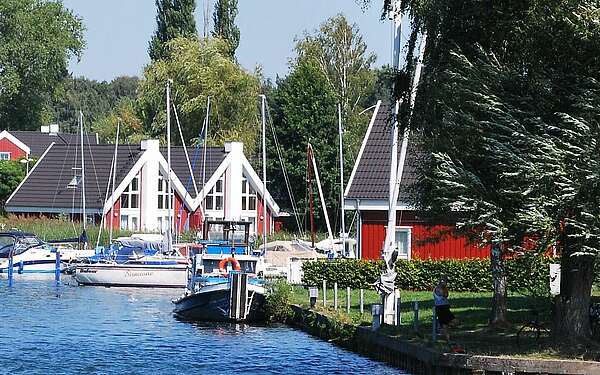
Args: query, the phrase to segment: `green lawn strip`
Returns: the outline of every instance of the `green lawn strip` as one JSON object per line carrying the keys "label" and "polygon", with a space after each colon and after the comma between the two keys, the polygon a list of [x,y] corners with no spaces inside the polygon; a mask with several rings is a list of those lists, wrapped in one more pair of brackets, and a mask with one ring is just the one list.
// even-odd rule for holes
{"label": "green lawn strip", "polygon": [[[552,348],[550,336],[544,333],[539,341],[532,337],[525,338],[517,345],[516,333],[523,324],[532,318],[531,310],[537,310],[540,314],[540,320],[544,326],[550,328],[550,300],[547,298],[512,295],[508,297],[508,319],[512,324],[502,329],[493,330],[488,327],[491,305],[491,292],[451,292],[450,299],[452,310],[459,320],[461,324],[451,331],[451,340],[461,345],[471,354],[506,356],[530,358],[597,358],[598,351],[587,348],[580,348],[571,352],[558,352]],[[438,342],[432,345],[431,340],[433,302],[431,292],[400,291],[402,311],[400,327],[383,327],[381,332],[447,352],[448,346],[442,338],[438,337]],[[371,305],[380,301],[379,296],[375,290],[364,290],[364,314],[359,313],[359,290],[351,290],[351,313],[346,315],[346,289],[338,290],[338,311],[334,311],[333,290],[327,289],[327,307],[323,308],[323,296],[320,288],[315,310],[356,325],[371,325]],[[299,286],[294,286],[292,296],[292,303],[308,308],[309,304],[308,290]],[[419,301],[419,329],[416,333],[413,328],[414,317],[413,308],[413,301]]]}

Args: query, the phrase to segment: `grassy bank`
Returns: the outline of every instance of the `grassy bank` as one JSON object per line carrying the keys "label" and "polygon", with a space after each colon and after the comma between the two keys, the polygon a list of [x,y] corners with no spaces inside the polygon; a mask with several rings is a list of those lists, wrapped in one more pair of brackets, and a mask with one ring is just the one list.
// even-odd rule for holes
{"label": "grassy bank", "polygon": [[[491,293],[480,293],[459,292],[450,294],[452,310],[461,323],[451,331],[451,340],[461,345],[471,354],[544,358],[571,358],[600,360],[600,347],[593,343],[584,346],[554,349],[550,336],[544,333],[539,341],[532,338],[526,338],[517,345],[517,332],[521,326],[532,318],[532,310],[540,311],[540,320],[545,327],[550,328],[550,318],[551,308],[549,299],[513,295],[508,298],[508,319],[512,323],[501,329],[489,329],[488,322],[491,306]],[[428,346],[433,346],[443,351],[448,350],[448,346],[440,336],[435,344],[431,342],[433,301],[430,292],[401,291],[401,325],[397,327],[386,326],[381,329],[389,335]],[[319,290],[319,298],[315,310],[344,322],[356,325],[371,325],[371,304],[380,302],[378,294],[373,290],[364,290],[364,314],[359,311],[359,290],[351,291],[351,313],[346,315],[346,289],[338,291],[338,311],[333,310],[333,289],[327,289],[327,307],[323,308],[322,290]],[[294,286],[291,298],[292,303],[309,308],[308,289]],[[413,327],[414,318],[413,301],[419,301],[419,328],[416,332]]]}

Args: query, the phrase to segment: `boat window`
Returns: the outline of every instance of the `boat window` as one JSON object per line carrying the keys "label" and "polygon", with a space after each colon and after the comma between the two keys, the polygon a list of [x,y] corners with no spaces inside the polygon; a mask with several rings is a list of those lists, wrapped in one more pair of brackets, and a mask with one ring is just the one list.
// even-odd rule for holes
{"label": "boat window", "polygon": [[13,237],[9,236],[2,236],[4,237],[0,237],[0,258],[8,258],[12,249],[14,248],[15,240]]}

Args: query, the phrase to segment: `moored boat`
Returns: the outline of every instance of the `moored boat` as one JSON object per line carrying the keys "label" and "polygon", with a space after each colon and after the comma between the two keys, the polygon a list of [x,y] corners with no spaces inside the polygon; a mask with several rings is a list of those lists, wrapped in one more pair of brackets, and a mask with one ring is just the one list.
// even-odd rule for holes
{"label": "moored boat", "polygon": [[[56,271],[57,256],[56,249],[48,245],[33,234],[16,231],[0,233],[0,277],[7,275],[11,261],[14,274],[26,274],[28,275],[35,274],[39,276],[46,275],[53,277]],[[64,265],[59,262],[59,267],[62,272]]]}

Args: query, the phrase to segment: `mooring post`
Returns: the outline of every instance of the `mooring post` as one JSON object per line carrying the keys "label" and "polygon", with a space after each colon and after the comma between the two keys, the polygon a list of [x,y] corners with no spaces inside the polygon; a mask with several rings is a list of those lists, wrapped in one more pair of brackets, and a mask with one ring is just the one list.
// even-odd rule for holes
{"label": "mooring post", "polygon": [[361,287],[359,295],[360,297],[360,310],[361,316],[364,312],[364,291]]}
{"label": "mooring post", "polygon": [[419,328],[419,306],[418,301],[413,301],[413,307],[414,317],[413,324],[413,328],[415,332],[418,332]]}
{"label": "mooring post", "polygon": [[22,274],[24,271],[24,262],[22,259],[20,262],[19,260],[18,270],[18,274]]}
{"label": "mooring post", "polygon": [[8,262],[8,284],[10,288],[13,284],[13,261],[12,253],[9,257]]}
{"label": "mooring post", "polygon": [[395,320],[396,326],[400,326],[401,324],[401,300],[400,291],[396,289],[394,293],[395,293],[395,314],[396,312]]}
{"label": "mooring post", "polygon": [[437,340],[437,323],[436,310],[434,305],[432,315],[432,343],[435,343]]}
{"label": "mooring post", "polygon": [[346,313],[348,314],[350,313],[351,301],[351,291],[350,287],[347,287],[346,290]]}
{"label": "mooring post", "polygon": [[325,278],[322,283],[323,291],[323,307],[326,307],[327,293],[326,282]]}
{"label": "mooring post", "polygon": [[334,309],[337,310],[338,308],[338,283],[336,282],[334,282]]}
{"label": "mooring post", "polygon": [[381,304],[373,304],[372,307],[372,331],[376,331],[380,328],[382,320],[383,309],[383,305]]}
{"label": "mooring post", "polygon": [[56,252],[55,271],[55,280],[58,284],[60,282],[61,266],[60,268],[61,260],[60,256],[60,252],[57,248]]}

